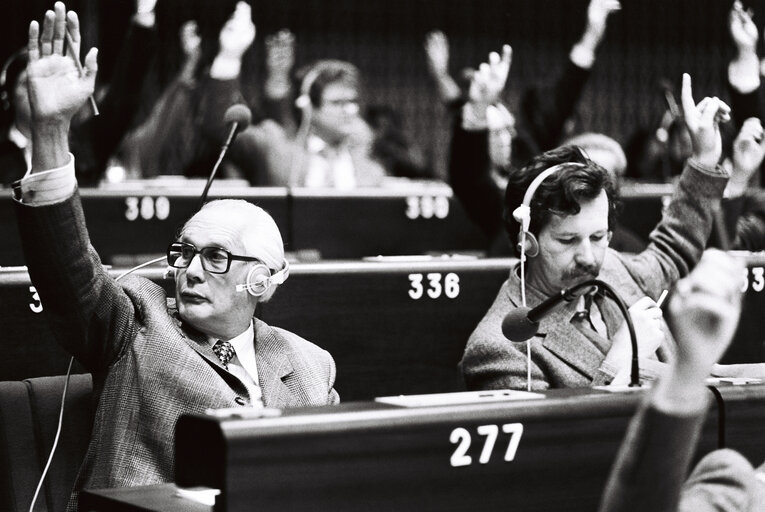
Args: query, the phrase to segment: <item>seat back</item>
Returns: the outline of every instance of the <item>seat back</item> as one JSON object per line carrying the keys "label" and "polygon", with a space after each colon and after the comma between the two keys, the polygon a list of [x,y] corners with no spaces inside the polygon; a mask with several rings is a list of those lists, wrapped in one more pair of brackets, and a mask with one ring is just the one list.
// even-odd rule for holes
{"label": "seat back", "polygon": [[[10,381],[0,382],[0,466],[5,469],[0,472],[0,510],[12,512],[28,510],[55,438],[66,376],[32,378],[22,381]],[[90,374],[71,375],[66,399],[61,433],[56,452],[33,511],[61,511],[65,509],[90,438],[93,418],[92,383]]]}

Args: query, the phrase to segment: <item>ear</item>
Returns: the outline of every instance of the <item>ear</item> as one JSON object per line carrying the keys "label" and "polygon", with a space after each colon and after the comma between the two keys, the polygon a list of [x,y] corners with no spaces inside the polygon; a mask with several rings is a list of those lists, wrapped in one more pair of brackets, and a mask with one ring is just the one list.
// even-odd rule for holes
{"label": "ear", "polygon": [[613,235],[613,231],[609,230],[607,233],[607,240],[610,245],[610,243]]}

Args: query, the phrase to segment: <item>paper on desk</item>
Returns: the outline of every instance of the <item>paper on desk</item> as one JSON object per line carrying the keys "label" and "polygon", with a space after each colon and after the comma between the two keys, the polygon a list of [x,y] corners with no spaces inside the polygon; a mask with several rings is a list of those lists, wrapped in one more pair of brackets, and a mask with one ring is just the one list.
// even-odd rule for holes
{"label": "paper on desk", "polygon": [[215,506],[216,496],[221,495],[221,490],[202,486],[198,486],[196,487],[188,487],[184,488],[178,487],[175,493],[176,496],[210,506]]}
{"label": "paper on desk", "polygon": [[706,384],[712,384],[729,383],[733,385],[760,384],[763,383],[763,380],[759,378],[741,377],[710,377],[706,379]]}
{"label": "paper on desk", "polygon": [[505,401],[517,400],[538,399],[546,398],[544,394],[523,391],[507,390],[496,390],[494,391],[480,391],[445,393],[413,395],[405,395],[381,397],[374,398],[376,402],[384,403],[406,407],[413,407],[436,406]]}

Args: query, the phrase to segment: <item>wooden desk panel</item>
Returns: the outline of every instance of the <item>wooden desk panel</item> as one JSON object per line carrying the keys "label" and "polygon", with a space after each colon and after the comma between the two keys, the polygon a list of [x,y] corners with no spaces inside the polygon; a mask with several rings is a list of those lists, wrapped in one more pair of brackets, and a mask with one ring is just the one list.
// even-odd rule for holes
{"label": "wooden desk panel", "polygon": [[[111,264],[116,257],[125,256],[164,254],[169,243],[174,239],[178,230],[192,214],[198,210],[201,191],[191,187],[177,188],[151,188],[147,184],[147,188],[115,189],[79,189],[91,241],[105,264]],[[281,231],[285,241],[289,241],[290,231],[287,209],[287,193],[285,188],[226,188],[225,183],[212,186],[208,199],[242,198],[266,209],[274,218]],[[8,195],[0,195],[0,239],[3,243],[0,247],[0,266],[24,265],[12,198]]]}

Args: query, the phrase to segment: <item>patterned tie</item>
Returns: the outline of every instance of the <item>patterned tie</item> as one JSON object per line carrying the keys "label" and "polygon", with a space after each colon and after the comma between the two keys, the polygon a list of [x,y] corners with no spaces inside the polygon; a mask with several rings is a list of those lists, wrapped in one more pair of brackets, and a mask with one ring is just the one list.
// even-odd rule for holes
{"label": "patterned tie", "polygon": [[235,350],[232,344],[228,341],[218,340],[213,347],[213,350],[218,357],[221,361],[224,368],[228,371],[228,364],[231,359],[235,356]]}

